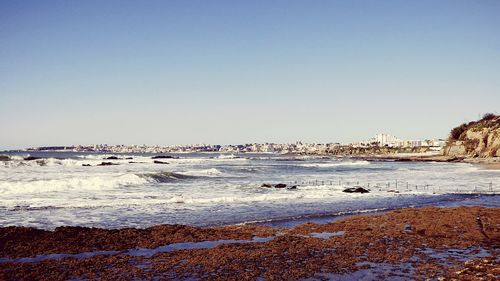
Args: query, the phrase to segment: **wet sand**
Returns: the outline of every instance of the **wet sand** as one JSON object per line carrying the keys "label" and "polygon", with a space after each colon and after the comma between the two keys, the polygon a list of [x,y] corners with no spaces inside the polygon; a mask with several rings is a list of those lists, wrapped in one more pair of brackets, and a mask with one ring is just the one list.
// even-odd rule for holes
{"label": "wet sand", "polygon": [[291,228],[276,228],[254,225],[247,225],[200,228],[178,225],[162,225],[144,229],[129,229],[109,230],[92,228],[64,227],[49,231],[18,227],[0,228],[0,280],[65,280],[69,279],[112,280],[148,279],[173,280],[203,279],[210,280],[297,280],[301,279],[320,280],[384,279],[397,277],[401,280],[449,279],[470,280],[496,280],[500,274],[500,208],[465,207],[447,208],[426,207],[402,209],[379,214],[359,215],[340,219],[328,224],[307,223]]}

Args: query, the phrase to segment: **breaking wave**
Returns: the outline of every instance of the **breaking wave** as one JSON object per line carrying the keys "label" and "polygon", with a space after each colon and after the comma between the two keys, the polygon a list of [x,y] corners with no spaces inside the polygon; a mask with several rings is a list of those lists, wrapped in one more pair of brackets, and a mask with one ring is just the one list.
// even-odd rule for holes
{"label": "breaking wave", "polygon": [[198,177],[196,176],[190,175],[172,172],[160,172],[156,173],[148,173],[138,174],[137,176],[146,180],[149,182],[165,183],[182,180],[187,179],[194,179]]}
{"label": "breaking wave", "polygon": [[112,176],[75,177],[54,179],[41,179],[17,181],[6,181],[0,182],[0,194],[4,195],[7,194],[43,193],[49,192],[68,191],[100,190],[116,188],[122,186],[139,184],[143,184],[149,182],[144,179],[133,174],[122,174],[124,175]]}
{"label": "breaking wave", "polygon": [[11,156],[9,161],[0,161],[4,163],[4,167],[12,168],[19,167],[24,167],[47,166],[81,166],[82,162],[78,160],[66,158],[65,159],[55,158],[42,158],[31,160],[26,160],[22,157],[18,156]]}
{"label": "breaking wave", "polygon": [[173,172],[167,171],[151,173],[143,173],[136,175],[147,180],[150,182],[165,183],[174,182],[184,180],[191,180],[200,178],[215,177],[220,177],[223,173],[217,169],[212,168],[210,169],[193,170],[182,172],[183,173],[177,172]]}
{"label": "breaking wave", "polygon": [[233,154],[228,155],[224,154],[219,155],[217,158],[220,159],[235,159],[242,158]]}
{"label": "breaking wave", "polygon": [[219,176],[223,175],[223,172],[215,168],[209,168],[211,169],[206,169],[194,170],[183,172],[184,175],[195,176],[200,176],[198,177],[205,176]]}

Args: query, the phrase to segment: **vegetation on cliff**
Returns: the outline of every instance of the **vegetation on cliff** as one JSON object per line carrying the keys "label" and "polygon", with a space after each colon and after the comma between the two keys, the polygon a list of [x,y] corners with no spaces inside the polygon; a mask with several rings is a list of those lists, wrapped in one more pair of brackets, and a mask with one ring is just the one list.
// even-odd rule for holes
{"label": "vegetation on cliff", "polygon": [[480,120],[464,123],[452,129],[449,137],[447,146],[445,147],[444,154],[450,156],[477,157],[495,157],[500,156],[500,116],[490,113],[483,116]]}
{"label": "vegetation on cliff", "polygon": [[340,146],[330,149],[326,150],[324,153],[335,155],[353,155],[357,156],[361,155],[363,156],[378,155],[388,155],[402,153],[424,153],[429,151],[429,147],[381,147],[377,146],[369,147],[360,147],[344,146]]}

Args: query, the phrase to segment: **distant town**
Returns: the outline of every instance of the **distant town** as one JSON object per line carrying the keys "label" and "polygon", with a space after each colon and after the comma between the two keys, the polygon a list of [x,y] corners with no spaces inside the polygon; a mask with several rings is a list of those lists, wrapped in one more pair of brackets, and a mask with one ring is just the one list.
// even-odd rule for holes
{"label": "distant town", "polygon": [[35,147],[27,148],[28,151],[61,151],[84,152],[136,153],[158,153],[203,152],[242,153],[270,153],[291,154],[295,153],[300,154],[319,154],[348,149],[365,149],[376,148],[407,149],[423,148],[428,151],[439,151],[445,146],[446,141],[442,139],[424,140],[402,140],[392,135],[381,133],[365,141],[356,142],[347,144],[333,143],[303,143],[299,141],[294,143],[281,144],[275,143],[258,143],[234,145],[211,145],[207,144],[189,145],[156,146],[140,145],[111,145],[105,144],[83,145],[59,146]]}

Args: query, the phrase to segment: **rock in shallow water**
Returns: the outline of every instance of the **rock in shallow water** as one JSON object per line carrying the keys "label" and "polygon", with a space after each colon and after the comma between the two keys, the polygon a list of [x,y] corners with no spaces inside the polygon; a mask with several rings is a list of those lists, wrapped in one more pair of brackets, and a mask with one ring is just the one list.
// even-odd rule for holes
{"label": "rock in shallow water", "polygon": [[10,157],[6,155],[0,155],[0,161],[10,161]]}
{"label": "rock in shallow water", "polygon": [[272,188],[284,189],[282,188],[290,189],[297,189],[297,185],[290,186],[286,186],[288,185],[283,183],[273,184],[265,183],[261,185],[261,187]]}
{"label": "rock in shallow water", "polygon": [[108,157],[102,158],[105,160],[116,160],[121,159],[115,156],[110,156]]}
{"label": "rock in shallow water", "polygon": [[350,193],[369,193],[369,190],[359,186],[354,186],[356,187],[347,188],[343,190],[343,192]]}
{"label": "rock in shallow water", "polygon": [[96,166],[109,166],[114,165],[118,165],[120,164],[109,162],[102,162]]}
{"label": "rock in shallow water", "polygon": [[168,155],[155,155],[157,156],[152,156],[151,159],[178,159],[178,157],[176,157]]}
{"label": "rock in shallow water", "polygon": [[27,156],[29,157],[25,157],[24,160],[26,161],[30,161],[42,159],[39,157]]}

